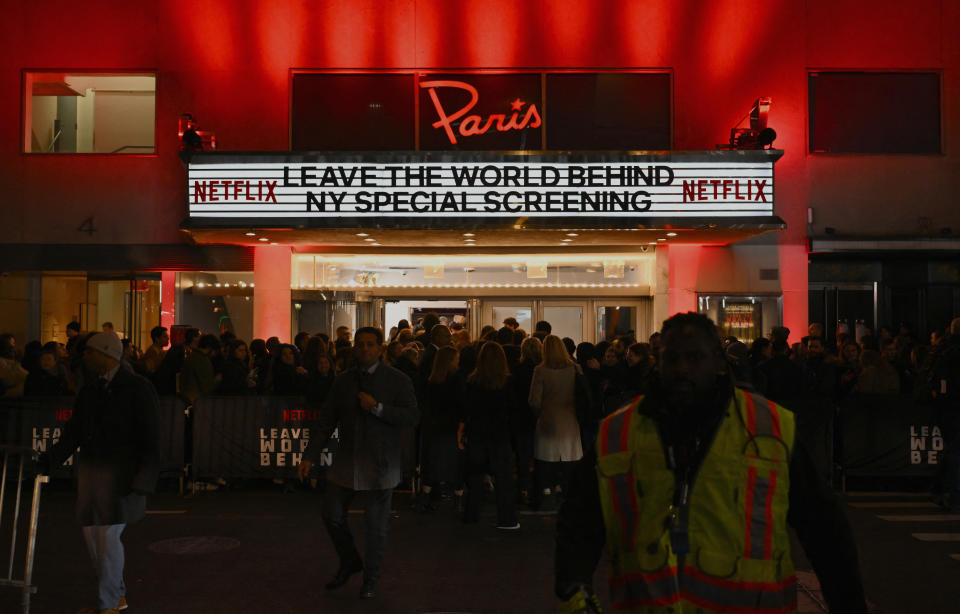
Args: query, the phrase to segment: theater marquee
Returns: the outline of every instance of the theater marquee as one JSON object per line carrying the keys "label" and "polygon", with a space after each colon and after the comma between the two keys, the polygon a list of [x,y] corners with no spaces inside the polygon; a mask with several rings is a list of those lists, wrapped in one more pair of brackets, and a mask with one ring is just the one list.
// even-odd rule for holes
{"label": "theater marquee", "polygon": [[222,154],[194,156],[188,163],[188,197],[190,218],[250,219],[403,217],[538,218],[720,218],[772,217],[774,210],[774,163],[781,151],[701,153],[662,156],[617,154],[577,155],[496,155],[472,153],[353,154],[348,152],[281,156],[234,156],[227,162]]}

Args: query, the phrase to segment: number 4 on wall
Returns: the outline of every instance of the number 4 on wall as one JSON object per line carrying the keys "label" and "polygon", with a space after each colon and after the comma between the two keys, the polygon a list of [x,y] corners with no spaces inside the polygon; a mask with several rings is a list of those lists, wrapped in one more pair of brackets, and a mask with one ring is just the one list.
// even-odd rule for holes
{"label": "number 4 on wall", "polygon": [[76,230],[82,232],[86,232],[91,236],[96,230],[94,227],[94,217],[87,217]]}

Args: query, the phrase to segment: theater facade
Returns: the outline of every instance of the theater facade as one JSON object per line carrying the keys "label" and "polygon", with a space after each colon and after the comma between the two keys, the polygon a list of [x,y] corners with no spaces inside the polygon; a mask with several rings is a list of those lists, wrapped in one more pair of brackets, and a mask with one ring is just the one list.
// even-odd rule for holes
{"label": "theater facade", "polygon": [[8,238],[1,247],[0,318],[19,339],[64,340],[66,323],[76,319],[89,331],[108,321],[143,348],[157,323],[233,331],[243,339],[366,325],[389,327],[432,309],[474,331],[513,315],[527,331],[541,318],[575,341],[599,341],[631,330],[642,339],[678,310],[707,312],[727,333],[748,341],[782,324],[802,334],[811,318],[840,325],[886,325],[911,317],[915,326],[960,311],[956,194],[958,172],[949,134],[956,131],[955,76],[960,49],[949,29],[952,7],[921,0],[904,25],[895,2],[879,3],[870,19],[829,2],[773,3],[744,13],[738,2],[675,2],[660,6],[634,2],[508,3],[401,1],[272,6],[255,2],[167,3],[141,10],[110,2],[84,14],[51,16],[32,4],[20,4],[3,59],[1,176],[8,189],[0,219]]}

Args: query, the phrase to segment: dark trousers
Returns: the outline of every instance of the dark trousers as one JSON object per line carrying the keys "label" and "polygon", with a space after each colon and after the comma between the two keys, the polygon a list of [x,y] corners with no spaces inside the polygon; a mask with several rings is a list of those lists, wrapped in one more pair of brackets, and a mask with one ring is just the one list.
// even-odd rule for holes
{"label": "dark trousers", "polygon": [[497,506],[498,525],[511,526],[517,522],[514,486],[514,456],[509,438],[501,441],[470,441],[467,446],[467,491],[465,509],[465,521],[476,521],[479,517],[479,512],[482,500],[483,476],[488,472],[494,477]]}
{"label": "dark trousers", "polygon": [[555,462],[549,461],[536,460],[535,463],[537,492],[541,493],[546,489],[554,491],[559,487],[561,491],[566,491],[569,483],[569,477],[573,470],[572,468],[577,461],[559,461]]}
{"label": "dark trousers", "polygon": [[514,436],[514,444],[517,456],[517,465],[516,469],[517,479],[518,490],[530,492],[533,487],[533,480],[531,466],[533,462],[534,442],[534,433],[532,428],[516,432]]}
{"label": "dark trousers", "polygon": [[384,557],[393,489],[363,491],[356,491],[328,482],[324,493],[323,512],[323,519],[334,546],[339,556],[341,566],[352,564],[361,559],[348,524],[350,502],[358,492],[364,500],[365,546],[365,555],[363,559],[365,584],[375,584],[380,580],[382,562]]}

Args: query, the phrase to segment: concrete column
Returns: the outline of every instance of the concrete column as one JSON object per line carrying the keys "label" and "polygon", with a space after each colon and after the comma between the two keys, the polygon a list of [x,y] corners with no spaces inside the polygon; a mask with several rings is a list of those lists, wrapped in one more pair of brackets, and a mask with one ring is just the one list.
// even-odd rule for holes
{"label": "concrete column", "polygon": [[[703,250],[701,245],[691,245],[675,244],[664,248],[658,247],[657,251],[666,248],[669,268],[668,277],[668,317],[678,313],[697,312],[697,297],[696,293],[700,262]],[[656,324],[659,329],[661,321]]]}
{"label": "concrete column", "polygon": [[290,247],[272,246],[259,246],[254,248],[254,287],[253,332],[254,338],[267,339],[272,336],[276,336],[283,342],[291,342],[291,251]]}
{"label": "concrete column", "polygon": [[779,258],[780,280],[783,297],[783,325],[791,331],[789,342],[797,342],[807,334],[809,322],[809,309],[808,258],[807,245],[801,244],[781,243],[778,247]]}

